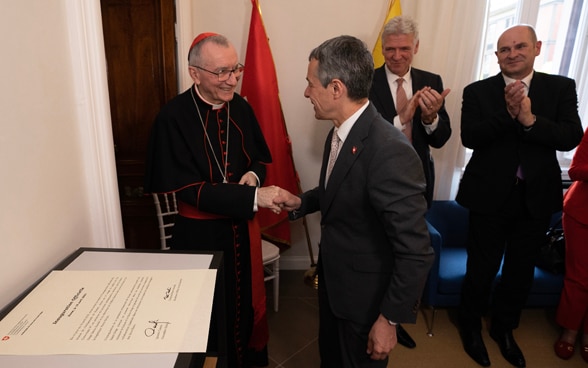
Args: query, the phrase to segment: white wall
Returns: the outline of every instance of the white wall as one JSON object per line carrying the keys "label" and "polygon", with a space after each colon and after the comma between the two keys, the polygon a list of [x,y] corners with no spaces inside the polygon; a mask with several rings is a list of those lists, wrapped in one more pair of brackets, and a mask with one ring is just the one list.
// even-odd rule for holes
{"label": "white wall", "polygon": [[[79,57],[80,49],[74,46],[85,43],[75,38],[85,33],[71,28],[80,14],[71,12],[81,11],[77,0],[3,0],[0,15],[0,40],[3,50],[0,66],[0,173],[0,308],[9,302],[63,258],[81,246],[89,247],[122,246],[120,218],[117,202],[112,200],[116,188],[112,181],[114,166],[107,154],[96,160],[96,147],[108,147],[97,139],[108,135],[110,122],[97,121],[103,114],[91,105],[91,101],[100,101],[99,97],[88,98],[94,86],[89,86],[92,77],[87,74],[92,64],[83,62],[87,56]],[[95,21],[89,24],[99,24],[99,7],[88,9]],[[100,4],[91,0],[83,4],[87,6]],[[93,93],[100,94],[101,87],[99,83]],[[90,44],[93,51],[100,48]]]}

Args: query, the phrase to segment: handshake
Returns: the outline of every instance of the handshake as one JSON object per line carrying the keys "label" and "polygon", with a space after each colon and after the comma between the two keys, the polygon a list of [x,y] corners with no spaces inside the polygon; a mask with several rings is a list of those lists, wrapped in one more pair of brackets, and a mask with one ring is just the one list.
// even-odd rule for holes
{"label": "handshake", "polygon": [[276,214],[280,214],[282,210],[290,212],[299,208],[301,204],[301,198],[282,188],[275,186],[269,186],[267,187],[262,187],[257,189],[257,203],[258,207],[271,209]]}

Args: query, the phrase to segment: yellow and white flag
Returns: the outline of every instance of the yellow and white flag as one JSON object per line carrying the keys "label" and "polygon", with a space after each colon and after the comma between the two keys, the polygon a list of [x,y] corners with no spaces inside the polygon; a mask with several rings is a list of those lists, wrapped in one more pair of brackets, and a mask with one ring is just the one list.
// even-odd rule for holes
{"label": "yellow and white flag", "polygon": [[372,52],[374,63],[374,67],[377,68],[384,64],[384,58],[382,54],[382,50],[381,37],[383,29],[386,23],[391,19],[402,14],[400,0],[390,0],[390,4],[387,16],[383,24],[377,39],[377,41]]}

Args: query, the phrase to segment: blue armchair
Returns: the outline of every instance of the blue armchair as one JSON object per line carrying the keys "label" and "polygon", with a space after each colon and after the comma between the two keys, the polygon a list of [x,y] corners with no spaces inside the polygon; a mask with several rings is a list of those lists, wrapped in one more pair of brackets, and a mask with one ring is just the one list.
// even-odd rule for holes
{"label": "blue armchair", "polygon": [[[435,313],[435,308],[442,307],[454,307],[459,305],[460,299],[461,286],[465,275],[467,258],[466,247],[468,224],[468,210],[452,200],[434,201],[426,216],[431,236],[431,240],[436,256],[434,263],[430,271],[423,295],[423,303],[431,308],[432,312],[427,323],[428,335],[432,337]],[[527,301],[527,306],[554,306],[558,304],[561,290],[563,286],[563,275],[556,275],[535,267],[534,282]],[[553,218],[553,223],[560,217],[562,213],[556,213]],[[497,279],[501,276],[499,271]]]}

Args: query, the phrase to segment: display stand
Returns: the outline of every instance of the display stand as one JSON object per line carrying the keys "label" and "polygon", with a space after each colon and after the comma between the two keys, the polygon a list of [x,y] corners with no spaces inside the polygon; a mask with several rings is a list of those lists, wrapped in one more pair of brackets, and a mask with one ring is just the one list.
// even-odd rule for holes
{"label": "display stand", "polygon": [[[217,269],[213,305],[213,312],[223,316],[225,312],[224,281],[222,269],[223,265],[222,252],[209,252],[158,250],[118,249],[91,248],[80,248],[53,268],[53,270],[170,270],[193,269]],[[221,320],[219,325],[210,327],[217,330],[219,351],[208,351],[204,353],[163,353],[141,354],[70,355],[0,355],[0,366],[13,368],[38,367],[54,367],[67,368],[82,367],[86,368],[109,367],[142,368],[146,367],[193,368],[226,367],[226,329]],[[41,279],[0,311],[0,321],[29,294],[42,280]]]}

